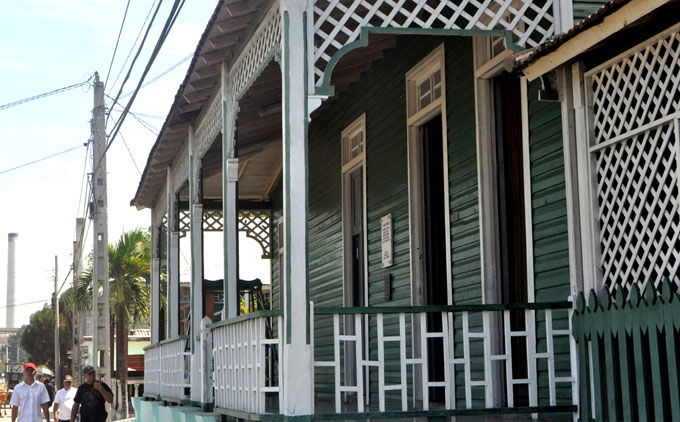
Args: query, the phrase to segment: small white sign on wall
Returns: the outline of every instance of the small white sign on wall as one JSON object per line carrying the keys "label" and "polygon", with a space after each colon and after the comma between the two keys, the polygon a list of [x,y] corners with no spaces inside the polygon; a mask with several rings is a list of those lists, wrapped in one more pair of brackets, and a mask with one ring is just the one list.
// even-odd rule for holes
{"label": "small white sign on wall", "polygon": [[392,213],[386,215],[381,218],[381,236],[382,258],[382,268],[386,268],[393,265],[393,246],[392,231],[393,233],[392,224]]}

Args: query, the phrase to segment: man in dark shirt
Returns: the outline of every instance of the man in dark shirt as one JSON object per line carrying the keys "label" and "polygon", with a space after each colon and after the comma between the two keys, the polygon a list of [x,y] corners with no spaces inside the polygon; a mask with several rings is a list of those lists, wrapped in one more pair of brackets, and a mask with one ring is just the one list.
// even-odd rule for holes
{"label": "man in dark shirt", "polygon": [[78,411],[80,408],[80,422],[105,422],[108,415],[105,409],[105,401],[109,403],[113,403],[113,396],[112,391],[108,385],[102,382],[95,380],[95,371],[93,367],[88,365],[83,370],[86,379],[86,383],[81,385],[78,389],[74,400],[74,404],[71,413],[71,422],[75,422]]}

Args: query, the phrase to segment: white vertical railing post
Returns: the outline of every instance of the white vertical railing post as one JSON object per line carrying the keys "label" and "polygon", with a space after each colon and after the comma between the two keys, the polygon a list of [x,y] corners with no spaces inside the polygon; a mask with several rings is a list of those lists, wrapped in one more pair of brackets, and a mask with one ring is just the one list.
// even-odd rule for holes
{"label": "white vertical railing post", "polygon": [[167,275],[167,338],[176,338],[179,334],[179,232],[177,231],[177,221],[179,217],[177,210],[176,198],[172,179],[172,168],[168,166],[166,183],[167,189],[167,219],[168,229],[167,234],[168,238]]}

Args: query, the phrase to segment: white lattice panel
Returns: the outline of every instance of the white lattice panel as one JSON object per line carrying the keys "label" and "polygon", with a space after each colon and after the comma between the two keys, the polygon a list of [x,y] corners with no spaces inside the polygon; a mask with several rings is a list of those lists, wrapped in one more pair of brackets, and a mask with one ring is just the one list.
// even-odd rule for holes
{"label": "white lattice panel", "polygon": [[679,282],[678,269],[680,265],[680,203],[678,163],[680,146],[678,124],[680,113],[680,35],[677,28],[643,44],[586,74],[586,83],[592,108],[590,149],[595,167],[591,170],[596,176],[593,188],[596,196],[601,258],[602,282],[611,289],[621,285],[627,288],[634,283],[658,282],[665,278]]}
{"label": "white lattice panel", "polygon": [[[249,413],[265,413],[265,394],[270,393],[280,393],[280,386],[273,381],[273,368],[280,368],[281,356],[283,346],[280,338],[267,333],[267,317],[257,317],[219,326],[213,329],[213,342],[215,397],[215,407]],[[275,317],[278,327],[282,327],[282,317]]]}
{"label": "white lattice panel", "polygon": [[222,99],[221,95],[215,95],[212,99],[211,104],[201,120],[195,133],[195,136],[198,142],[197,151],[197,158],[202,158],[211,146],[213,142],[222,129]]}
{"label": "white lattice panel", "polygon": [[678,94],[680,87],[680,33],[674,32],[667,36],[645,46],[640,50],[601,69],[591,75],[590,84],[592,91],[594,135],[595,134],[594,144],[598,144],[621,136],[636,129],[672,114],[680,109],[680,98]]}
{"label": "white lattice panel", "polygon": [[[366,388],[378,392],[378,411],[386,411],[386,393],[393,391],[399,393],[401,411],[413,410],[410,406],[409,390],[413,391],[419,387],[422,393],[422,410],[430,410],[429,388],[439,387],[445,390],[445,409],[455,409],[457,400],[455,369],[462,367],[464,395],[460,400],[464,401],[467,409],[473,408],[473,388],[484,388],[485,408],[493,408],[495,403],[501,402],[501,397],[494,397],[495,386],[505,384],[504,392],[508,407],[515,407],[513,389],[515,385],[524,384],[528,385],[530,406],[538,406],[538,362],[542,359],[548,366],[548,399],[551,406],[557,403],[557,384],[565,384],[575,387],[573,374],[565,377],[558,377],[555,365],[555,338],[571,336],[571,329],[555,329],[553,323],[553,309],[540,310],[523,310],[525,330],[512,330],[510,310],[500,312],[500,318],[504,353],[493,355],[491,341],[492,315],[500,311],[410,313],[376,314],[376,324],[365,324],[366,315],[360,313],[341,315],[336,313],[332,314],[333,340],[332,346],[333,360],[314,360],[314,366],[333,369],[335,413],[343,413],[343,394],[349,393],[356,396],[358,413],[369,411],[364,396]],[[511,342],[515,338],[523,338],[526,345],[525,359],[528,370],[528,378],[519,378],[513,371],[513,355]],[[346,360],[341,358],[343,351],[353,350],[353,356],[363,356],[364,342],[367,337],[377,338],[377,353],[369,351],[368,356],[375,356],[377,360],[352,358],[355,367],[345,364]],[[428,380],[428,359],[432,352],[439,353],[444,363],[443,381]],[[537,342],[537,312],[545,312],[545,351],[540,351]],[[505,362],[504,379],[493,380],[492,362]],[[389,385],[386,373],[386,367],[399,368],[400,383]],[[410,354],[414,335],[406,330],[410,326],[418,326],[420,350]],[[398,317],[398,329],[390,335],[386,334],[385,317]],[[441,320],[441,331],[428,331],[428,315]],[[481,331],[473,331],[470,320],[473,314],[481,315]],[[444,346],[439,352],[431,350],[429,340],[439,338]],[[478,355],[471,354],[471,346],[475,341],[483,343],[483,353]],[[462,319],[462,333],[456,338],[454,328],[454,316]],[[344,385],[340,380],[346,380],[349,373],[356,374],[355,385]],[[370,368],[377,369],[378,377],[366,376]],[[416,375],[409,376],[409,370],[420,375],[420,386],[416,385]],[[387,344],[396,344],[391,353],[386,353]],[[315,309],[311,303],[310,314],[314,322]],[[483,374],[481,379],[473,373],[480,368]],[[366,326],[377,332],[355,335],[367,331]],[[462,349],[462,355],[455,356],[456,349]],[[344,330],[340,323],[345,318]]]}
{"label": "white lattice panel", "polygon": [[230,70],[229,75],[229,83],[231,87],[231,91],[236,98],[239,97],[262,69],[266,59],[275,49],[279,48],[281,37],[281,20],[278,1],[271,8],[251,38],[243,51],[239,56]]}
{"label": "white lattice panel", "polygon": [[554,34],[554,0],[537,1],[533,0],[330,0],[316,0],[314,4],[314,70],[317,86],[322,79],[329,61],[338,50],[359,38],[362,27],[485,30],[501,30],[512,31],[516,44],[525,47],[534,47]]}
{"label": "white lattice panel", "polygon": [[145,395],[160,395],[161,392],[160,387],[160,346],[149,346],[144,352],[144,358],[145,362],[144,369],[144,391]]}

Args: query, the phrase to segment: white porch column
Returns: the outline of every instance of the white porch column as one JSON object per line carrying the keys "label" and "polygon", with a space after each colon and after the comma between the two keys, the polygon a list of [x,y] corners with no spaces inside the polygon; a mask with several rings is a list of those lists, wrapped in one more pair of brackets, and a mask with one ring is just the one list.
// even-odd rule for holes
{"label": "white porch column", "polygon": [[[224,216],[225,248],[225,273],[226,287],[228,294],[229,300],[227,308],[227,317],[232,318],[237,316],[238,302],[238,293],[237,289],[238,277],[238,209],[237,205],[238,201],[237,193],[238,171],[238,158],[227,158],[225,164],[226,173],[225,182],[225,195],[223,203]],[[227,295],[225,295],[225,304],[226,300]]]}
{"label": "white porch column", "polygon": [[167,233],[168,239],[167,274],[167,309],[168,313],[167,318],[167,338],[175,338],[179,336],[179,232],[177,231],[177,210],[176,197],[172,180],[172,169],[168,166],[167,177],[167,221],[168,229]]}
{"label": "white porch column", "polygon": [[306,10],[307,0],[281,0],[282,33],[283,127],[283,170],[284,210],[285,278],[284,325],[285,341],[283,359],[283,414],[291,416],[314,414],[312,352],[309,335],[307,226],[308,216],[307,131],[308,127],[307,98],[308,79],[307,68],[307,19],[311,19]]}
{"label": "white porch column", "polygon": [[160,267],[159,246],[160,242],[159,231],[159,222],[156,220],[154,211],[152,213],[151,236],[151,308],[150,312],[151,320],[151,344],[159,343],[160,315]]}
{"label": "white porch column", "polygon": [[200,348],[202,321],[204,311],[203,306],[203,208],[200,195],[201,190],[199,186],[200,180],[200,159],[196,154],[196,141],[193,127],[189,127],[189,202],[191,226],[190,230],[192,279],[191,288],[191,323],[192,327],[191,332],[191,401],[200,402],[203,396],[202,389],[205,384],[204,378],[207,374],[200,372],[201,359]]}
{"label": "white porch column", "polygon": [[223,195],[223,214],[224,222],[223,226],[224,266],[224,307],[223,314],[225,319],[236,317],[238,308],[238,294],[237,290],[238,272],[238,234],[237,205],[238,159],[234,158],[235,130],[235,118],[237,111],[237,106],[233,98],[229,77],[228,69],[223,65],[221,72],[223,109],[222,130],[222,161]]}

